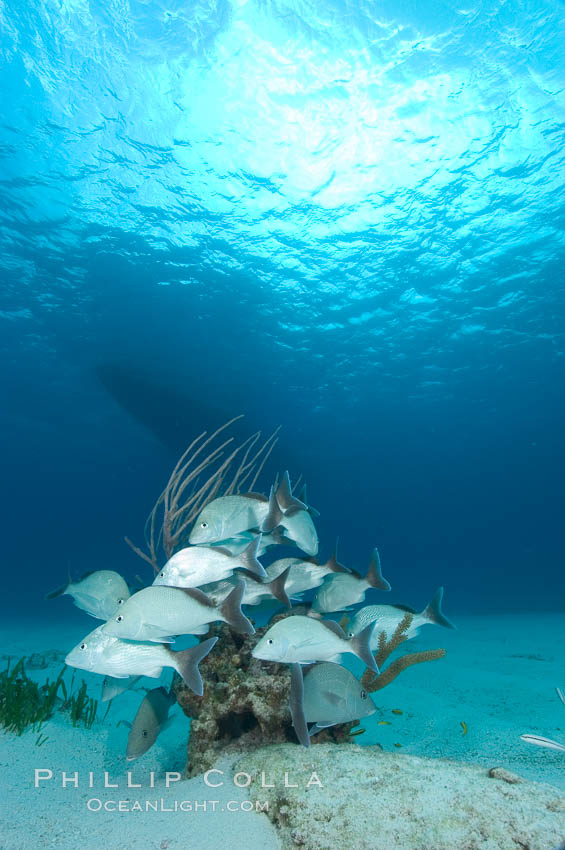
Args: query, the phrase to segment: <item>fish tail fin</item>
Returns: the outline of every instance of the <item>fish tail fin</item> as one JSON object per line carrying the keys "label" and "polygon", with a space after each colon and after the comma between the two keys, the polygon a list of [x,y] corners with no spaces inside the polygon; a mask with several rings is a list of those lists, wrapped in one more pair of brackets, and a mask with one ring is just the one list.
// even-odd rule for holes
{"label": "fish tail fin", "polygon": [[299,742],[306,747],[310,747],[310,739],[304,711],[304,690],[303,673],[300,664],[296,663],[291,665],[290,710],[293,726]]}
{"label": "fish tail fin", "polygon": [[266,573],[257,556],[262,538],[262,534],[259,534],[256,538],[252,540],[239,556],[239,560],[243,568],[247,570],[255,576],[262,579],[266,577]]}
{"label": "fish tail fin", "polygon": [[444,588],[440,587],[436,592],[434,596],[430,602],[422,612],[420,616],[430,623],[436,624],[451,629],[456,629],[455,625],[443,614],[442,604]]}
{"label": "fish tail fin", "polygon": [[271,594],[277,599],[283,603],[286,607],[291,608],[291,603],[285,589],[285,584],[291,568],[290,566],[285,570],[276,578],[270,582],[269,587]]}
{"label": "fish tail fin", "polygon": [[267,515],[263,521],[260,531],[266,533],[273,531],[280,524],[283,517],[283,513],[277,501],[276,495],[273,487],[271,487],[269,498],[268,511]]}
{"label": "fish tail fin", "polygon": [[186,685],[195,693],[201,697],[203,693],[203,684],[198,665],[209,653],[217,641],[217,637],[213,637],[185,650],[174,652],[169,650],[172,657],[174,666]]}
{"label": "fish tail fin", "polygon": [[358,656],[372,671],[379,675],[379,670],[372,652],[370,648],[370,642],[375,626],[375,622],[371,623],[355,636],[348,641],[352,652]]}
{"label": "fish tail fin", "polygon": [[254,634],[255,630],[251,623],[241,610],[241,604],[245,587],[243,582],[238,582],[221,605],[220,610],[223,620],[238,633],[247,634]]}
{"label": "fish tail fin", "polygon": [[391,584],[383,577],[382,573],[379,553],[377,547],[373,551],[370,563],[366,577],[367,582],[374,588],[385,591],[391,591]]}

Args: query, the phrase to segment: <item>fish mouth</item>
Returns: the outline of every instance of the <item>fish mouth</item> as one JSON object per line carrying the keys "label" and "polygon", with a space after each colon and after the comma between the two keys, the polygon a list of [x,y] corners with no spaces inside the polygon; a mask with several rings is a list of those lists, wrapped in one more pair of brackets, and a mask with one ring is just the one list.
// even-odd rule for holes
{"label": "fish mouth", "polygon": [[273,661],[274,659],[272,658],[262,650],[255,647],[251,654],[255,658],[260,660]]}
{"label": "fish mouth", "polygon": [[69,653],[64,660],[66,665],[74,668],[79,669],[87,670],[89,668],[83,664],[78,663],[72,660],[72,653]]}

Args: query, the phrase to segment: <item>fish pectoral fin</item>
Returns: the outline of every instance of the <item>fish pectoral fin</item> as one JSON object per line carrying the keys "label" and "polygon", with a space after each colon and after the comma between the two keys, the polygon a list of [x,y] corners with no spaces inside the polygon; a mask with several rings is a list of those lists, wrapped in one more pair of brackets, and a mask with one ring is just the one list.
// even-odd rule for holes
{"label": "fish pectoral fin", "polygon": [[300,649],[319,645],[319,640],[315,639],[311,637],[307,637],[302,640],[294,642],[292,644],[294,649]]}
{"label": "fish pectoral fin", "polygon": [[335,693],[328,691],[322,691],[322,694],[329,703],[337,707],[341,706],[344,702],[343,697]]}
{"label": "fish pectoral fin", "polygon": [[163,634],[163,627],[155,624],[148,623],[144,623],[143,630],[146,636],[144,640],[149,642],[170,643],[175,643],[175,637],[173,636]]}
{"label": "fish pectoral fin", "polygon": [[309,730],[309,736],[311,737],[324,729],[325,729],[337,724],[333,722],[315,722]]}

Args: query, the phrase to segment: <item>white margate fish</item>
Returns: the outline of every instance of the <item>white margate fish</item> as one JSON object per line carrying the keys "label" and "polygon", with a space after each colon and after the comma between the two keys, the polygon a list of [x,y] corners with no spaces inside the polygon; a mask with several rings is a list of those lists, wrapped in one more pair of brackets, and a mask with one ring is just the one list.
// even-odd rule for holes
{"label": "white margate fish", "polygon": [[335,552],[324,565],[311,558],[281,558],[269,565],[266,569],[267,576],[272,580],[286,570],[291,569],[285,585],[286,592],[292,598],[298,597],[305,592],[321,585],[326,576],[336,573],[348,573],[347,569],[337,561]]}
{"label": "white margate fish", "polygon": [[196,519],[189,537],[189,543],[193,545],[206,544],[227,540],[251,529],[267,532],[272,531],[278,523],[272,518],[270,513],[277,508],[275,496],[271,493],[272,498],[268,499],[260,494],[251,494],[222,496],[214,499],[203,508]]}
{"label": "white margate fish", "polygon": [[440,587],[428,605],[419,613],[413,611],[409,608],[384,604],[366,606],[357,611],[348,624],[346,630],[349,635],[353,636],[363,630],[368,624],[373,623],[375,627],[371,643],[371,647],[374,651],[378,648],[379,636],[383,632],[387,641],[392,636],[395,630],[405,617],[407,613],[413,614],[413,619],[406,633],[406,639],[411,639],[418,635],[422,626],[433,624],[452,629],[456,628],[443,613],[442,607],[443,593],[443,587]]}
{"label": "white margate fish", "polygon": [[219,620],[225,622],[235,631],[245,634],[254,634],[254,627],[241,611],[241,601],[244,589],[243,583],[239,581],[220,605],[216,605],[207,595],[197,588],[182,588],[163,586],[150,586],[139,591],[127,600],[114,618],[107,621],[102,628],[106,634],[124,639],[160,642],[173,642],[174,636],[186,634],[204,634],[208,629],[208,625]]}
{"label": "white margate fish", "polygon": [[130,590],[125,580],[117,572],[110,570],[98,570],[85,573],[76,583],[70,577],[66,584],[46,595],[46,599],[52,599],[64,595],[70,595],[75,605],[88,614],[98,619],[106,620],[113,616],[120,605],[130,597]]}
{"label": "white margate fish", "polygon": [[233,555],[238,555],[242,553],[255,538],[259,537],[259,542],[256,557],[259,558],[270,548],[274,546],[285,545],[292,545],[294,542],[284,535],[284,530],[279,527],[268,533],[248,530],[231,538],[214,543],[198,544],[201,547],[206,546],[214,549],[218,548],[227,550]]}
{"label": "white margate fish", "polygon": [[222,602],[233,589],[235,580],[243,582],[244,590],[241,605],[258,605],[267,600],[277,600],[287,607],[291,608],[291,603],[286,591],[286,584],[289,573],[288,568],[271,581],[267,580],[263,581],[250,574],[236,574],[227,580],[204,586],[204,590],[216,604]]}
{"label": "white margate fish", "polygon": [[379,672],[374,658],[370,650],[370,639],[374,627],[372,623],[357,635],[349,640],[339,625],[331,620],[325,621],[307,616],[291,615],[273,624],[258,642],[252,652],[252,656],[259,659],[291,664],[295,663],[308,664],[318,661],[339,661],[344,653],[356,654],[373,672]]}
{"label": "white margate fish", "polygon": [[[310,738],[319,731],[337,724],[359,720],[374,713],[376,709],[366,690],[350,671],[336,663],[324,662],[313,665],[304,672],[299,663],[292,664],[289,704],[292,721],[298,740],[306,747],[310,747]],[[308,729],[308,723],[314,724]]]}
{"label": "white margate fish", "polygon": [[290,487],[288,473],[285,473],[276,492],[271,488],[269,498],[257,493],[223,496],[214,499],[202,509],[196,519],[188,541],[193,545],[210,544],[231,540],[244,533],[253,530],[270,533],[280,526],[288,537],[306,554],[315,555],[318,550],[318,540],[316,531],[307,505],[293,496]]}
{"label": "white margate fish", "polygon": [[321,614],[345,610],[362,601],[368,589],[372,588],[385,591],[390,591],[390,584],[382,575],[381,565],[378,550],[374,548],[370,564],[366,575],[362,576],[354,570],[348,573],[336,574],[328,576],[316,595],[312,607],[313,611]]}
{"label": "white margate fish", "polygon": [[84,638],[66,657],[65,663],[70,666],[111,677],[126,679],[132,676],[147,676],[151,678],[159,678],[165,667],[170,667],[177,671],[187,686],[200,696],[203,692],[203,685],[198,666],[199,662],[210,652],[218,638],[213,637],[185,650],[174,652],[167,646],[140,642],[125,641],[105,634],[103,624]]}
{"label": "white margate fish", "polygon": [[316,664],[304,673],[304,712],[306,721],[315,725],[308,730],[311,736],[325,727],[360,719],[375,713],[376,708],[372,700],[357,678],[346,668],[336,663],[325,662]]}
{"label": "white margate fish", "polygon": [[235,569],[244,569],[260,578],[266,578],[265,570],[257,559],[257,553],[261,540],[261,534],[248,543],[242,552],[234,556],[229,550],[222,547],[191,546],[181,549],[170,558],[156,577],[153,583],[154,587],[160,585],[182,587],[198,587],[213,582],[225,579],[232,575]]}
{"label": "white margate fish", "polygon": [[291,509],[280,518],[279,524],[284,530],[285,534],[297,547],[308,555],[315,556],[318,552],[319,545],[317,533],[311,515],[307,510],[297,509]]}

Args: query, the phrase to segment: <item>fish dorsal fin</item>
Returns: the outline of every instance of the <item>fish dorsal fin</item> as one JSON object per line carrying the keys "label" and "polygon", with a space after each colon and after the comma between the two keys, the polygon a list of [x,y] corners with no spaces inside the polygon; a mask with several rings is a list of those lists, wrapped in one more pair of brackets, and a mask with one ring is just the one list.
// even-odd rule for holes
{"label": "fish dorsal fin", "polygon": [[269,499],[269,507],[267,515],[264,519],[260,530],[264,533],[272,532],[280,523],[283,517],[283,514],[278,504],[273,488],[271,487]]}
{"label": "fish dorsal fin", "polygon": [[263,494],[251,491],[240,495],[243,497],[263,502],[268,502],[268,498]]}
{"label": "fish dorsal fin", "polygon": [[213,546],[212,549],[213,551],[218,552],[225,555],[229,557],[233,557],[233,554],[230,549],[226,546]]}
{"label": "fish dorsal fin", "polygon": [[92,570],[84,572],[81,576],[80,575],[79,581],[81,581],[94,574],[95,570]]}
{"label": "fish dorsal fin", "polygon": [[330,620],[322,620],[323,625],[325,626],[341,638],[346,639],[346,635],[341,627],[336,621]]}
{"label": "fish dorsal fin", "polygon": [[325,565],[327,569],[334,573],[349,573],[349,570],[337,560],[337,546],[333,553],[328,560]]}
{"label": "fish dorsal fin", "polygon": [[305,503],[293,496],[288,471],[285,471],[276,492],[276,496],[278,504],[285,514],[287,516],[291,515],[289,511],[307,510],[307,506]]}
{"label": "fish dorsal fin", "polygon": [[364,575],[363,577],[360,572],[353,568],[349,568],[349,574],[358,579],[362,579],[365,580],[365,579]]}
{"label": "fish dorsal fin", "polygon": [[199,589],[197,588],[173,588],[181,591],[191,598],[195,601],[209,608],[216,608],[216,606],[209,596]]}

